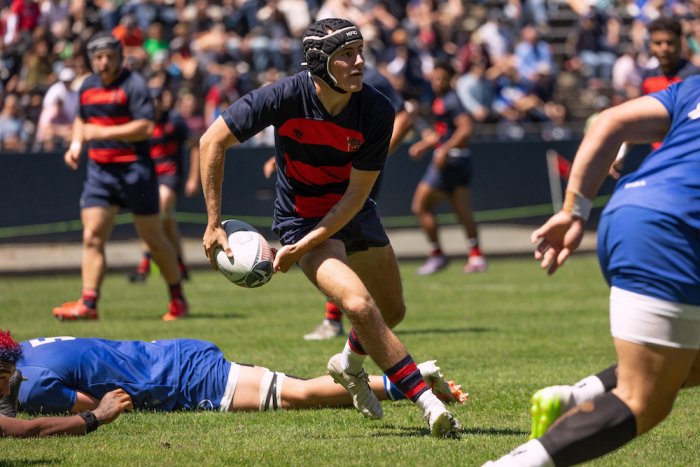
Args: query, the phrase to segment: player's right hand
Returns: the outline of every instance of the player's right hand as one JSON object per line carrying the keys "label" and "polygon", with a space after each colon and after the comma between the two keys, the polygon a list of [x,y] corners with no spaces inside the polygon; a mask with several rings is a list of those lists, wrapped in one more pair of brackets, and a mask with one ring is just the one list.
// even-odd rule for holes
{"label": "player's right hand", "polygon": [[100,424],[106,424],[110,423],[114,420],[125,410],[133,410],[133,404],[130,395],[122,389],[117,389],[107,393],[101,400],[97,408],[93,412]]}
{"label": "player's right hand", "polygon": [[572,216],[569,212],[560,211],[549,219],[544,225],[532,233],[531,238],[532,243],[538,243],[534,255],[535,259],[540,261],[540,267],[547,270],[549,275],[553,274],[558,268],[562,266],[568,258],[579,246],[584,233],[585,220]]}
{"label": "player's right hand", "polygon": [[203,246],[207,257],[213,270],[218,270],[218,266],[216,258],[216,253],[217,247],[221,248],[232,261],[233,259],[233,253],[228,243],[228,240],[226,232],[220,223],[219,225],[213,226],[208,225],[203,236]]}
{"label": "player's right hand", "polygon": [[80,156],[80,149],[76,148],[69,148],[64,155],[64,163],[69,167],[75,171],[78,167]]}

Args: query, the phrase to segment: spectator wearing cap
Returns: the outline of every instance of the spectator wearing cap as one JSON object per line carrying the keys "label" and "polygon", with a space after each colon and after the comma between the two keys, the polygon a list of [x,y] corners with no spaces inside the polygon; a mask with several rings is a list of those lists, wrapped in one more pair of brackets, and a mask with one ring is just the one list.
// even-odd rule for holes
{"label": "spectator wearing cap", "polygon": [[71,83],[75,76],[75,72],[70,68],[63,68],[58,74],[59,80],[51,86],[44,97],[42,104],[42,110],[38,121],[34,144],[34,148],[38,150],[52,151],[59,148],[67,147],[72,135],[72,125],[78,110],[78,93],[71,88]]}

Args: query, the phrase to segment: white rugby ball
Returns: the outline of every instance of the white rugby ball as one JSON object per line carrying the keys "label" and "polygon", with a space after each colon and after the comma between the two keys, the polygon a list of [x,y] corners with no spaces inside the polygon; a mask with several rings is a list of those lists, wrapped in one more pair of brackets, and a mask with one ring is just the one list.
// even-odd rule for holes
{"label": "white rugby ball", "polygon": [[229,258],[223,250],[218,246],[215,252],[219,271],[231,282],[241,287],[254,288],[266,284],[271,278],[273,274],[273,257],[271,249],[267,241],[254,227],[240,220],[228,220],[221,223],[228,236],[228,242],[233,254],[233,259]]}

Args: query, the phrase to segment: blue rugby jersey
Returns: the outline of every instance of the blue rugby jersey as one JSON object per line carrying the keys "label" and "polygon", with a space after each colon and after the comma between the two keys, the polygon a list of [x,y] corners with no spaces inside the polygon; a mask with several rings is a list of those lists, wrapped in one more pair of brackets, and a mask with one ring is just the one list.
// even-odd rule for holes
{"label": "blue rugby jersey", "polygon": [[277,176],[277,198],[275,204],[275,223],[292,218],[322,218],[341,198],[348,186],[351,169],[377,171],[383,169],[392,132],[395,111],[385,96],[369,85],[364,85],[362,90],[353,94],[346,108],[338,115],[330,116],[316,95],[313,80],[307,70],[251,92],[234,103],[221,115],[231,131],[241,143],[271,124],[275,129]]}
{"label": "blue rugby jersey", "polygon": [[163,411],[182,409],[217,408],[224,393],[230,365],[216,346],[208,342],[189,339],[162,340],[153,342],[133,341],[115,341],[93,338],[77,338],[64,336],[34,339],[20,343],[24,354],[16,366],[26,379],[20,387],[19,400],[22,410],[32,413],[57,413],[69,411],[74,405],[79,391],[100,399],[109,391],[122,387],[131,396],[135,408]]}
{"label": "blue rugby jersey", "polygon": [[700,144],[700,76],[694,75],[659,92],[649,95],[660,101],[668,110],[671,120],[671,126],[660,148],[652,152],[644,161],[637,170],[620,179],[617,184],[612,197],[604,210],[609,211],[625,205],[637,206],[666,213],[678,217],[695,229],[700,229]]}
{"label": "blue rugby jersey", "polygon": [[[139,119],[154,120],[154,111],[151,99],[144,79],[136,73],[124,69],[113,83],[108,86],[104,86],[99,76],[95,74],[88,77],[79,90],[80,107],[79,114],[83,122],[103,126],[120,125]],[[89,158],[100,164],[115,163],[127,163],[148,158],[149,150],[148,139],[142,141],[132,142],[109,140],[87,142],[88,154]]]}

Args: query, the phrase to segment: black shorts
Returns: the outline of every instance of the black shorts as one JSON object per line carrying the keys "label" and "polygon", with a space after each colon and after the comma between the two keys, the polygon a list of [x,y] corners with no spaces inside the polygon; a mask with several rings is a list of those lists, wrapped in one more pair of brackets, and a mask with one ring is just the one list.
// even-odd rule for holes
{"label": "black shorts", "polygon": [[146,215],[159,214],[159,196],[158,183],[152,163],[149,158],[147,162],[139,161],[128,163],[99,164],[91,160],[88,160],[87,175],[80,201],[81,208],[118,206],[129,210],[136,215]]}
{"label": "black shorts", "polygon": [[[390,243],[374,205],[365,207],[347,224],[330,238],[340,240],[344,243],[347,254],[364,251],[374,247],[384,247]],[[275,224],[272,229],[279,237],[282,245],[288,245],[295,244],[317,226],[321,219],[316,218],[312,219],[294,218],[278,219],[276,215]]]}
{"label": "black shorts", "polygon": [[446,165],[442,170],[437,169],[432,163],[429,165],[422,179],[422,181],[437,190],[449,193],[453,192],[458,187],[469,187],[472,175],[471,168],[471,157],[448,157]]}

